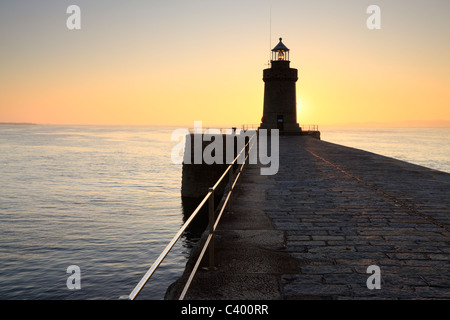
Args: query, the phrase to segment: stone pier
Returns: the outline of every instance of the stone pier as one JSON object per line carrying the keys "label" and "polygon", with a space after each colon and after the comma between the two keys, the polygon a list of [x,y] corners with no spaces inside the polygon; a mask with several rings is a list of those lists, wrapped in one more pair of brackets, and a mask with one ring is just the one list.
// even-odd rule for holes
{"label": "stone pier", "polygon": [[[246,299],[276,300],[285,299],[450,299],[450,174],[426,168],[375,154],[322,141],[305,136],[280,136],[280,168],[278,174],[271,176],[261,176],[259,166],[254,164],[246,167],[233,201],[232,212],[226,213],[220,223],[215,239],[217,270],[199,269],[186,298],[195,300]],[[377,265],[381,272],[381,289],[367,288],[367,267]],[[180,285],[186,279],[184,275],[171,289],[167,298],[176,298]],[[186,272],[193,265],[191,260],[187,265]]]}

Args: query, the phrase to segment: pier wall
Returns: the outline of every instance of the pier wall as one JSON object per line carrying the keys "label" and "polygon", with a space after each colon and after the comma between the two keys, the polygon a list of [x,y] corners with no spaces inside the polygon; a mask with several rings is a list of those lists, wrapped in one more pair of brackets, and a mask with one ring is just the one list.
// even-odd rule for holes
{"label": "pier wall", "polygon": [[[216,183],[228,166],[227,162],[233,161],[237,154],[237,138],[235,134],[224,134],[214,137],[207,137],[202,133],[191,133],[186,138],[184,157],[182,168],[182,182],[181,193],[183,198],[202,198],[207,194],[210,187]],[[222,154],[216,156],[220,159],[219,163],[206,163],[204,157],[202,156],[200,160],[195,158],[195,153],[203,155],[205,150],[214,143],[216,138],[221,139],[220,144],[216,144],[217,148],[221,146],[221,150],[217,150]],[[226,185],[220,184],[215,196],[223,194]],[[229,146],[233,143],[232,153],[227,156],[227,142]],[[215,157],[216,155],[214,151],[210,153]]]}

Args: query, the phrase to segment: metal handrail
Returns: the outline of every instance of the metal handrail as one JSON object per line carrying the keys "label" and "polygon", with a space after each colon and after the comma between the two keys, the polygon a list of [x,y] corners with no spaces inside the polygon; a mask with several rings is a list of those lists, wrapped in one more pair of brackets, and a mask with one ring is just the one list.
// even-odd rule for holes
{"label": "metal handrail", "polygon": [[207,134],[207,133],[211,134],[215,134],[219,132],[221,133],[219,134],[227,134],[235,132],[242,130],[247,131],[245,130],[251,129],[256,130],[254,127],[250,128],[249,127],[245,128],[244,129],[244,125],[240,127],[242,128],[235,127],[229,128],[216,128],[210,127],[192,128],[188,128],[189,133],[194,134]]}
{"label": "metal handrail", "polygon": [[300,125],[300,126],[302,129],[302,131],[318,131],[318,125]]}
{"label": "metal handrail", "polygon": [[[303,125],[299,125],[302,129],[304,131],[318,131],[318,125],[314,124],[305,124]],[[248,130],[256,130],[258,129],[260,125],[258,124],[243,124],[241,128],[241,129],[245,131]]]}
{"label": "metal handrail", "polygon": [[[206,247],[208,246],[217,225],[210,221],[215,219],[211,215],[211,206],[214,212],[214,191],[228,173],[230,175],[229,182],[231,182],[232,167],[250,144],[250,143],[256,135],[256,132],[249,140],[230,164],[225,171],[212,188],[209,188],[209,191],[194,211],[165,248],[132,291],[129,295],[121,296],[119,300],[134,300],[141,291],[148,281],[165,258],[178,240],[206,202],[209,201],[210,222],[210,234],[206,243],[202,251],[206,251]],[[248,153],[237,175],[237,179],[239,177],[243,167],[248,157]],[[229,187],[231,192],[237,180]],[[231,195],[230,191],[225,203],[225,205]],[[187,291],[187,287],[183,291],[182,298]],[[221,215],[225,206],[224,205],[220,214]],[[210,258],[214,254],[210,251],[211,253]],[[214,228],[211,228],[212,224]],[[198,261],[196,265],[200,263]]]}
{"label": "metal handrail", "polygon": [[241,129],[245,131],[248,130],[257,130],[260,126],[260,124],[243,124],[241,127]]}
{"label": "metal handrail", "polygon": [[[187,281],[179,298],[179,300],[183,300],[197,271],[199,266],[208,247],[210,248],[209,255],[210,264],[209,268],[213,268],[214,262],[214,246],[209,244],[213,239],[214,233],[217,227],[225,208],[229,201],[234,188],[242,172],[243,168],[246,163],[249,156],[248,152],[236,175],[236,177],[233,182],[231,176],[231,170],[230,173],[230,187],[226,197],[219,212],[216,220],[214,220],[214,207],[212,203],[214,198],[210,198],[209,215],[209,233],[204,245],[191,272]],[[210,192],[214,192],[214,188],[209,188]],[[249,153],[253,145],[253,144],[249,147]],[[223,178],[226,173],[224,173]]]}

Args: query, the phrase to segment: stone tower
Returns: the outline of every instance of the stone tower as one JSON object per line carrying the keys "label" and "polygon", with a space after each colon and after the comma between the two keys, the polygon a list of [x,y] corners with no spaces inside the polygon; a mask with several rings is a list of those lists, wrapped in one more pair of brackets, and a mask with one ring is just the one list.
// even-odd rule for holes
{"label": "stone tower", "polygon": [[290,67],[289,54],[289,50],[282,42],[282,37],[280,41],[272,50],[271,68],[263,70],[263,81],[265,82],[263,115],[261,122],[260,129],[279,129],[281,134],[301,134],[301,129],[297,123],[296,98],[296,83],[298,79],[298,70]]}

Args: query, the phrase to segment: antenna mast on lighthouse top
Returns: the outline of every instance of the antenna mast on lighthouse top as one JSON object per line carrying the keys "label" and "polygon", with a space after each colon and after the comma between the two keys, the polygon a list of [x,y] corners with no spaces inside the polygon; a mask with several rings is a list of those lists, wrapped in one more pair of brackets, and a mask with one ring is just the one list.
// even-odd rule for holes
{"label": "antenna mast on lighthouse top", "polygon": [[[269,6],[269,50],[273,49],[272,48],[271,39],[271,26],[272,22],[271,15],[272,17],[271,12],[271,3]],[[270,64],[270,58],[268,64],[269,66]],[[271,56],[270,57],[271,59]]]}

